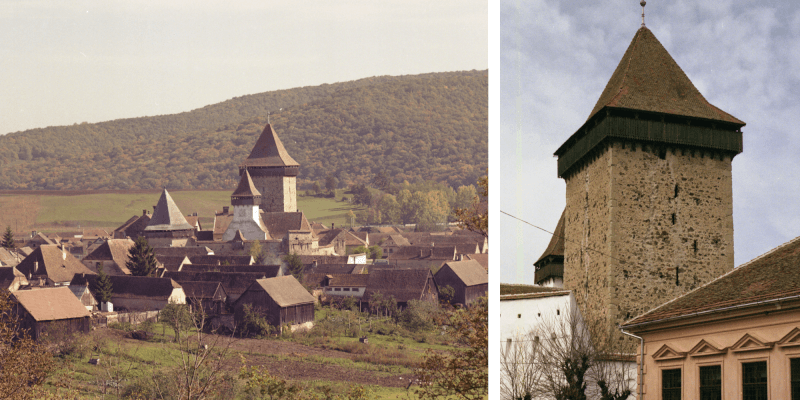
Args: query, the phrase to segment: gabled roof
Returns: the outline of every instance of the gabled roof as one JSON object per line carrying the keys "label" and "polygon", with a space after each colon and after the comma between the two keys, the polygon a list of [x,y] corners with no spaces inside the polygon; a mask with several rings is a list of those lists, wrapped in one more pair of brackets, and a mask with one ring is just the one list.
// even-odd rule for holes
{"label": "gabled roof", "polygon": [[231,196],[242,197],[250,197],[261,196],[261,194],[256,188],[248,171],[245,169],[242,175],[239,184]]}
{"label": "gabled roof", "polygon": [[233,213],[227,214],[215,214],[213,233],[216,235],[223,235],[226,231],[233,219]]}
{"label": "gabled roof", "polygon": [[[120,298],[143,298],[165,300],[169,298],[172,294],[174,289],[182,287],[177,282],[169,278],[144,277],[140,276],[109,276],[112,288],[112,296]],[[90,275],[76,274],[69,286],[88,285],[90,290],[95,287],[98,275]]]}
{"label": "gabled roof", "polygon": [[261,273],[237,273],[215,272],[179,272],[165,271],[164,277],[172,278],[179,283],[185,281],[203,281],[220,282],[229,296],[237,296],[244,292],[255,280],[265,278],[265,274]]}
{"label": "gabled roof", "polygon": [[463,260],[475,260],[479,262],[485,270],[489,270],[488,269],[489,256],[488,253],[482,253],[480,254],[464,254],[463,256]]}
{"label": "gabled roof", "polygon": [[373,268],[368,275],[369,276],[366,290],[363,298],[368,299],[377,292],[380,292],[384,297],[393,296],[397,302],[407,302],[410,300],[421,300],[424,289],[429,278],[433,278],[430,269],[401,269]]}
{"label": "gabled roof", "polygon": [[12,294],[18,303],[37,321],[45,321],[87,317],[91,316],[89,312],[68,287],[62,287],[17,291]]}
{"label": "gabled roof", "polygon": [[227,295],[224,289],[219,282],[203,281],[185,281],[181,283],[187,300],[196,299],[200,300],[203,299],[224,299]]}
{"label": "gabled roof", "polygon": [[[80,273],[95,274],[68,252],[64,252],[56,245],[41,245],[22,261],[16,268],[26,276],[30,275],[45,275],[54,282],[70,282],[75,274]],[[38,270],[34,272],[35,263],[38,263]]]}
{"label": "gabled roof", "polygon": [[691,317],[695,315],[711,313],[723,309],[736,309],[783,299],[800,300],[800,236],[744,264],[704,285],[628,321],[622,326],[632,326],[668,320],[672,320]]}
{"label": "gabled roof", "polygon": [[254,167],[271,167],[300,166],[288,153],[270,124],[267,124],[247,159],[242,162],[241,166]]}
{"label": "gabled roof", "polygon": [[315,299],[292,275],[265,279],[259,279],[254,282],[249,290],[256,290],[260,289],[266,292],[269,296],[274,301],[281,307],[285,307],[302,304],[314,303]]}
{"label": "gabled roof", "polygon": [[333,287],[366,287],[368,282],[369,276],[368,274],[337,274],[332,276],[331,274],[328,282],[328,286]]}
{"label": "gabled roof", "polygon": [[302,263],[308,267],[310,267],[316,261],[318,265],[331,264],[335,264],[340,265],[347,264],[349,257],[347,256],[321,255],[298,255]]}
{"label": "gabled roof", "polygon": [[332,243],[337,237],[341,236],[341,239],[346,241],[346,232],[342,229],[331,229],[325,232],[321,232],[321,236],[319,238],[319,245],[324,246]]}
{"label": "gabled roof", "polygon": [[353,271],[356,266],[359,266],[359,264],[350,264],[340,263],[338,264],[317,264],[317,266],[311,266],[307,264],[304,273],[336,274],[353,274]]}
{"label": "gabled roof", "polygon": [[147,231],[163,231],[190,230],[195,229],[187,221],[165,188],[164,188],[148,225],[144,230]]}
{"label": "gabled roof", "polygon": [[189,255],[189,258],[192,264],[217,264],[240,265],[248,265],[253,263],[252,256],[248,255]]}
{"label": "gabled roof", "polygon": [[121,226],[114,230],[115,233],[119,232],[121,235],[130,237],[134,239],[141,235],[144,230],[149,224],[151,219],[151,215],[143,212],[143,215],[137,215],[132,217]]}
{"label": "gabled roof", "polygon": [[458,278],[467,286],[479,285],[488,283],[488,272],[482,267],[480,263],[474,260],[469,260],[467,261],[453,261],[445,263],[444,266],[438,270],[436,276],[446,267],[453,271]]}
{"label": "gabled roof", "polygon": [[222,265],[216,263],[212,264],[192,264],[188,264],[183,266],[182,272],[215,272],[238,273],[258,273],[263,275],[268,278],[275,277],[279,275],[281,271],[281,265],[240,264]]}
{"label": "gabled roof", "polygon": [[191,263],[188,257],[184,255],[172,256],[167,256],[163,255],[155,254],[156,259],[162,266],[165,270],[170,271],[178,271],[182,269],[182,265]]}
{"label": "gabled roof", "polygon": [[564,254],[564,243],[565,231],[564,229],[565,223],[564,223],[566,208],[562,213],[555,230],[547,247],[541,256],[534,264],[536,264],[548,257],[561,257],[563,260]]}
{"label": "gabled roof", "polygon": [[740,120],[710,104],[701,94],[674,60],[649,29],[642,26],[637,32],[588,118],[589,119],[605,107],[621,108],[693,117],[745,125]]}
{"label": "gabled roof", "polygon": [[114,262],[124,274],[129,275],[131,274],[126,265],[129,259],[129,254],[130,248],[134,247],[135,243],[131,240],[126,238],[127,239],[110,239],[98,247],[82,259],[85,261],[97,261],[110,260]]}
{"label": "gabled roof", "polygon": [[456,252],[456,246],[406,246],[404,247],[399,247],[398,250],[388,256],[387,259],[392,260],[447,260],[451,261],[454,260]]}

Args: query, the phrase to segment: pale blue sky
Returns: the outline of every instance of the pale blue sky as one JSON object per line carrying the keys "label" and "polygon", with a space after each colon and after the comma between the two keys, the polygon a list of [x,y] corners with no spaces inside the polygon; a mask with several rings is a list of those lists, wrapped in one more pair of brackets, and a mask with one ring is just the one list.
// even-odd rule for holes
{"label": "pale blue sky", "polygon": [[398,75],[488,68],[488,5],[486,1],[464,0],[313,1],[305,0],[287,2],[241,1],[73,1],[65,2],[0,0],[0,76],[4,77],[0,98],[0,134],[31,128],[183,112],[243,95],[273,90],[353,80],[376,75]]}
{"label": "pale blue sky", "polygon": [[[734,249],[736,266],[800,235],[800,184],[795,177],[800,176],[800,134],[800,3],[789,1],[722,0],[708,1],[647,1],[646,24],[710,103],[748,123],[743,129],[744,151],[733,160]],[[555,150],[585,121],[642,21],[639,0],[612,0],[599,2],[535,0],[529,1],[502,0],[501,5],[501,89],[501,157],[489,161],[500,167],[501,183],[500,209],[552,231],[565,205],[565,183],[556,176]],[[551,235],[503,215],[498,215],[502,241],[492,248],[502,254],[501,282],[533,283],[533,264],[545,249]]]}

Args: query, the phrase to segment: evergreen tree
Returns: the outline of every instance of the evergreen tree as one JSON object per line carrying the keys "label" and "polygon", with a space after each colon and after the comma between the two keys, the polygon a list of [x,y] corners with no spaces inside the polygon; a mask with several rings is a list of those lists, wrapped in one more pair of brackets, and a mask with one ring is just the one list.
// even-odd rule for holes
{"label": "evergreen tree", "polygon": [[290,274],[294,276],[298,281],[302,281],[303,277],[303,273],[305,266],[300,258],[298,254],[291,253],[284,256],[283,259],[288,265],[289,270]]}
{"label": "evergreen tree", "polygon": [[152,249],[145,238],[140,236],[135,242],[135,245],[129,251],[129,261],[127,261],[126,266],[131,272],[132,276],[152,276],[157,268],[157,262]]}
{"label": "evergreen tree", "polygon": [[97,300],[102,303],[103,302],[108,302],[111,300],[112,292],[112,284],[108,275],[104,273],[103,268],[101,264],[97,266],[98,276],[96,281],[95,286],[93,291],[97,294]]}
{"label": "evergreen tree", "polygon": [[13,233],[10,227],[11,226],[7,226],[6,232],[3,236],[1,243],[0,241],[0,246],[1,246],[7,249],[12,249],[15,247],[14,242],[14,238]]}

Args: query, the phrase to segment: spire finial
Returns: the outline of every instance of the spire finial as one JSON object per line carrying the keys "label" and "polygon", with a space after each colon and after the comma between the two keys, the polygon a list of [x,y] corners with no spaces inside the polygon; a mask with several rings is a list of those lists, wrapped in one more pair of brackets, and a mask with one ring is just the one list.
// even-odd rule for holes
{"label": "spire finial", "polygon": [[268,110],[268,124],[270,124],[270,114]]}
{"label": "spire finial", "polygon": [[640,4],[642,7],[642,27],[645,27],[645,17],[644,8],[646,4],[646,2],[647,1],[643,0],[640,3]]}

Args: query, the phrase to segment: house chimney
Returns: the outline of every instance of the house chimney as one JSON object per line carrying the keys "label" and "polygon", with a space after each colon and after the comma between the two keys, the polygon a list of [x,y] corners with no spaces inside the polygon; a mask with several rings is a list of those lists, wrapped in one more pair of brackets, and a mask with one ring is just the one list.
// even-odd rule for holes
{"label": "house chimney", "polygon": [[155,213],[156,207],[156,205],[154,205],[152,206],[153,210],[153,213]]}
{"label": "house chimney", "polygon": [[313,260],[312,263],[312,267],[316,268],[318,266],[318,262],[317,260]]}
{"label": "house chimney", "polygon": [[332,230],[335,229],[335,223],[332,222],[331,224],[331,228]]}
{"label": "house chimney", "polygon": [[146,216],[147,214],[147,210],[145,209],[141,210],[143,211],[142,216]]}
{"label": "house chimney", "polygon": [[[37,273],[38,275],[38,261],[34,261],[33,269],[33,273]],[[30,279],[30,276],[29,277]]]}
{"label": "house chimney", "polygon": [[227,215],[229,211],[229,206],[223,206],[223,214],[226,214]]}

